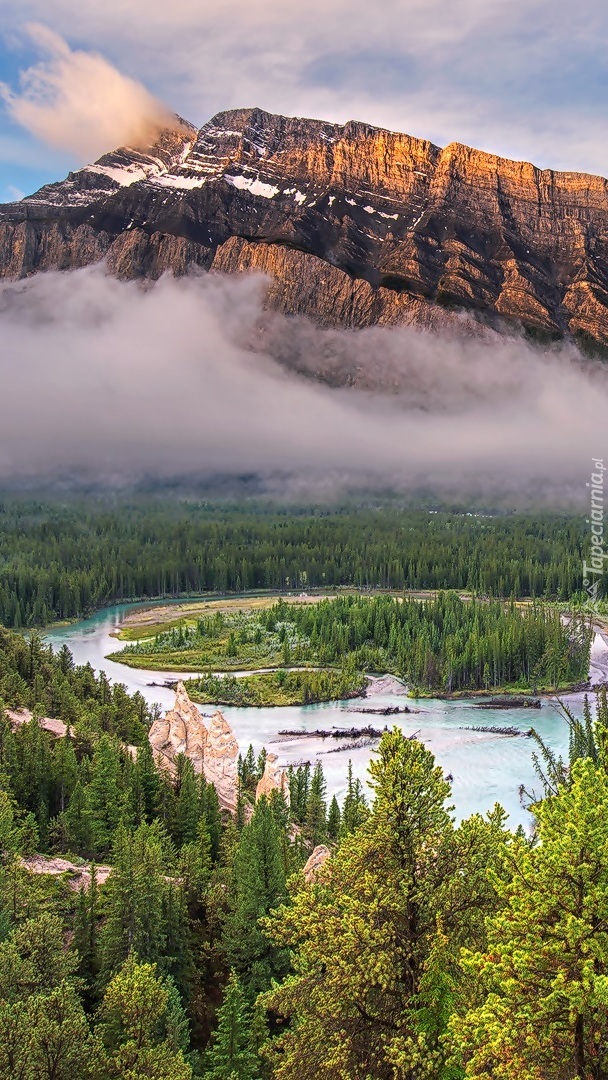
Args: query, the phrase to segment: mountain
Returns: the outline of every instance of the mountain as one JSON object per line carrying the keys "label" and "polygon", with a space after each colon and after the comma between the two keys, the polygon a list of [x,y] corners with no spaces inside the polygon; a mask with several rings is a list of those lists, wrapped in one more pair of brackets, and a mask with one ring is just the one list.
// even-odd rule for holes
{"label": "mountain", "polygon": [[453,143],[442,149],[427,141],[353,122],[342,125],[270,114],[258,109],[221,112],[199,130],[180,120],[145,151],[123,147],[20,202],[0,207],[0,276],[16,279],[42,269],[79,267],[102,259],[121,277],[156,277],[169,268],[180,275],[193,265],[224,273],[258,269],[273,275],[268,303],[284,311],[309,315],[326,326],[364,327],[376,324],[410,323],[430,328],[463,321],[460,311],[495,327],[517,323],[540,340],[572,337],[593,348],[608,344],[608,181],[597,176],[543,170]]}

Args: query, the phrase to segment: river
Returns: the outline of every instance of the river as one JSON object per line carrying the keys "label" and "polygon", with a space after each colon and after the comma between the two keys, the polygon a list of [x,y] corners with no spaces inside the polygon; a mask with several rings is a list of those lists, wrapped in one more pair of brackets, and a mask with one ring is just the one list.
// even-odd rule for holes
{"label": "river", "polygon": [[[310,731],[321,728],[364,726],[369,722],[376,727],[396,723],[408,735],[416,733],[434,754],[446,774],[452,774],[453,803],[458,820],[476,811],[484,813],[499,801],[508,813],[510,826],[530,826],[531,819],[519,797],[520,785],[540,791],[531,759],[535,743],[529,738],[504,736],[466,728],[487,726],[514,727],[527,731],[533,725],[549,746],[558,753],[567,754],[568,729],[554,701],[544,701],[541,710],[514,708],[503,710],[477,709],[469,701],[419,700],[388,694],[365,699],[310,706],[261,709],[225,707],[221,709],[234,730],[243,753],[251,742],[257,754],[263,745],[278,754],[281,765],[302,760],[322,760],[330,795],[343,796],[348,760],[350,756],[355,774],[365,781],[372,748],[330,753],[334,741],[311,738],[278,739],[279,729]],[[140,691],[149,703],[158,702],[164,710],[172,706],[174,695],[170,689],[149,684],[180,677],[179,673],[137,670],[104,658],[117,648],[117,640],[112,635],[130,608],[152,606],[151,602],[111,606],[78,623],[49,629],[45,638],[55,649],[67,644],[77,664],[89,663],[97,670],[104,669],[110,679],[123,683],[130,692]],[[406,702],[419,713],[392,717],[365,716],[348,710],[363,706],[402,705]],[[597,633],[592,650],[592,672],[594,679],[608,670],[608,643]],[[579,715],[582,708],[582,694],[566,696],[570,707]],[[203,714],[211,707],[201,707]]]}

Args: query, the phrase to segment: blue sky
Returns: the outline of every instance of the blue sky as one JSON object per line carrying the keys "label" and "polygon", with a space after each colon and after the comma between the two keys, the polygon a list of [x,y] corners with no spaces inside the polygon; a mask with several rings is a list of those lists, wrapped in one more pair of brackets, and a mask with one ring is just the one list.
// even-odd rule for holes
{"label": "blue sky", "polygon": [[[559,0],[387,0],[377,9],[363,0],[305,0],[298,6],[274,0],[253,4],[248,0],[119,0],[2,0],[3,15],[0,36],[0,80],[18,94],[21,74],[40,61],[40,51],[28,35],[27,22],[40,22],[62,36],[72,49],[96,52],[171,108],[199,125],[220,109],[257,105],[269,110],[341,121],[359,119],[431,139],[441,145],[458,140],[505,156],[529,159],[542,166],[608,174],[607,115],[608,97],[608,11],[601,0],[587,0],[579,6]],[[47,143],[16,122],[0,102],[0,202],[13,198],[86,163],[78,147],[58,149],[56,135]]]}

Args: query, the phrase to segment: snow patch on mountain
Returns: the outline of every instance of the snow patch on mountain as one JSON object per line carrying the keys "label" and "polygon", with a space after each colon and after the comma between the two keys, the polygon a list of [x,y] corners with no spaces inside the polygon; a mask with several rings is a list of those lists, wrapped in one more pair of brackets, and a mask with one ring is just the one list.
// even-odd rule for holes
{"label": "snow patch on mountain", "polygon": [[248,190],[253,195],[269,199],[273,198],[281,192],[279,188],[273,185],[262,182],[259,178],[250,177],[246,177],[240,174],[234,175],[225,174],[223,178],[227,183],[239,190]]}
{"label": "snow patch on mountain", "polygon": [[190,190],[200,188],[208,182],[208,178],[184,175],[171,175],[170,173],[153,178],[153,183],[158,186],[167,187],[177,189]]}
{"label": "snow patch on mountain", "polygon": [[122,187],[127,187],[139,181],[147,179],[149,174],[147,170],[141,167],[125,167],[119,166],[115,167],[103,165],[93,164],[80,171],[90,173],[98,173],[106,176]]}

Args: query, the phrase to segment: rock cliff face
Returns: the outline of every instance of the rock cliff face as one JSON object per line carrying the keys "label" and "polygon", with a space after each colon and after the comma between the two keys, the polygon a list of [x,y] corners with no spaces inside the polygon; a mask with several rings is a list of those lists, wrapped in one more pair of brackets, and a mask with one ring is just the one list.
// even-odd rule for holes
{"label": "rock cliff face", "polygon": [[176,771],[175,758],[181,752],[192,761],[196,773],[203,774],[207,782],[215,784],[221,808],[232,812],[236,809],[238,781],[237,772],[238,744],[229,724],[218,710],[212,716],[209,728],[205,726],[201,713],[191,701],[182,682],[177,684],[175,707],[153,723],[148,734],[156,762],[174,776]]}
{"label": "rock cliff face", "polygon": [[257,108],[220,113],[199,131],[180,121],[145,152],[124,147],[18,203],[0,207],[0,275],[15,279],[42,269],[79,267],[103,258],[120,277],[157,277],[168,268],[181,275],[193,265],[233,273],[257,268],[273,276],[268,303],[285,312],[310,315],[323,325],[346,327],[407,323],[433,328],[446,326],[460,309],[497,325],[519,322],[536,335],[608,342],[608,183],[600,177],[540,169],[454,144],[441,149],[430,142],[352,122],[342,126],[267,114]]}

